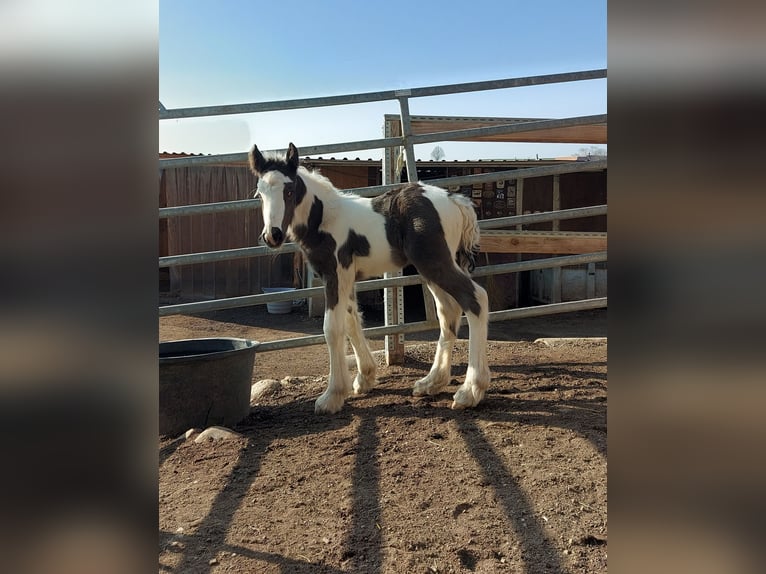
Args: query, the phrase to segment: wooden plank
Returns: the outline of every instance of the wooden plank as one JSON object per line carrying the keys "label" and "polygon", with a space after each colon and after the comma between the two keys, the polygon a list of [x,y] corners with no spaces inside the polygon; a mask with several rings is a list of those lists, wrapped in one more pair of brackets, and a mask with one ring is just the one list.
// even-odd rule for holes
{"label": "wooden plank", "polygon": [[[455,141],[486,141],[501,142],[556,143],[607,144],[607,125],[595,123],[586,125],[554,128],[509,134],[504,134],[477,136]],[[471,128],[478,128],[504,124],[512,124],[539,120],[543,118],[482,118],[411,116],[412,134],[434,133]]]}
{"label": "wooden plank", "polygon": [[607,250],[607,233],[546,232],[514,231],[482,231],[481,238],[480,251],[486,253],[529,253],[552,254],[576,254]]}

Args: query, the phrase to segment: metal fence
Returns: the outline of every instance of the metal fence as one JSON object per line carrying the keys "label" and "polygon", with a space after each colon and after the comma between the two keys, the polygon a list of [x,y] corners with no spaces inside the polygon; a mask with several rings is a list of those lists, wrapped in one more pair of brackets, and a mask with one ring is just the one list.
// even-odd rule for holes
{"label": "metal fence", "polygon": [[[414,135],[411,130],[408,100],[412,98],[606,78],[606,70],[598,70],[399,90],[293,100],[177,109],[167,109],[160,103],[159,120],[332,106],[388,100],[399,100],[402,136],[324,145],[301,146],[301,154],[312,155],[383,148],[383,185],[344,190],[368,197],[375,196],[400,185],[392,181],[395,165],[394,150],[401,148],[409,182],[418,180],[414,150],[415,144],[606,123],[607,115],[599,115],[524,122]],[[406,276],[399,275],[357,282],[357,292],[384,289],[387,313],[385,326],[363,329],[368,337],[387,336],[387,345],[403,345],[403,334],[438,329],[438,321],[430,320],[406,324],[403,319],[403,286],[423,283],[420,275]],[[607,160],[602,160],[502,171],[464,176],[427,180],[430,184],[445,186],[466,185],[607,169]],[[249,306],[316,296],[323,293],[323,287],[311,287],[288,292],[252,295],[206,301],[160,306],[159,315],[186,314]],[[607,253],[599,252],[477,267],[472,275],[477,277],[607,261]],[[294,252],[298,250],[296,244],[286,244],[277,251],[263,246],[159,257],[159,267],[194,264]],[[481,230],[506,228],[544,222],[607,214],[607,205],[480,220]],[[489,321],[495,321],[607,307],[607,297],[490,312]],[[160,208],[159,218],[180,217],[197,214],[260,208],[260,199]],[[195,166],[247,161],[247,151],[242,153],[186,157],[160,160],[160,168]],[[319,335],[260,343],[259,352],[323,343],[324,335]]]}

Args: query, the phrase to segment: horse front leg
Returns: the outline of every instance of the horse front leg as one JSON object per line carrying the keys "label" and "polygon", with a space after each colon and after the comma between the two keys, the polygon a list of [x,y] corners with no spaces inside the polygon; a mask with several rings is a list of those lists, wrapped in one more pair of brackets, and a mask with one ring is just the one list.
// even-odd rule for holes
{"label": "horse front leg", "polygon": [[347,294],[339,300],[340,293],[333,294],[326,283],[325,291],[327,304],[324,317],[323,329],[329,354],[330,369],[327,388],[321,396],[315,401],[315,414],[334,414],[341,409],[347,396],[351,394],[351,381],[345,358],[346,325],[345,321]]}
{"label": "horse front leg", "polygon": [[359,312],[355,293],[352,291],[347,310],[346,319],[346,330],[354,352],[357,366],[357,375],[353,382],[353,390],[354,394],[361,394],[368,391],[377,384],[376,375],[377,365],[371,352],[367,341],[363,333],[361,315]]}

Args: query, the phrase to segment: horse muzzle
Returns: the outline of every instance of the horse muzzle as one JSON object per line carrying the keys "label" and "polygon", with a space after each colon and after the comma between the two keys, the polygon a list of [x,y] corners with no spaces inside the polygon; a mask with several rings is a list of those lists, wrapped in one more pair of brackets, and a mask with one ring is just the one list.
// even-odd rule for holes
{"label": "horse muzzle", "polygon": [[266,230],[262,233],[261,237],[266,244],[267,245],[272,248],[277,248],[281,246],[285,239],[285,237],[281,229],[274,227],[273,226],[270,230]]}

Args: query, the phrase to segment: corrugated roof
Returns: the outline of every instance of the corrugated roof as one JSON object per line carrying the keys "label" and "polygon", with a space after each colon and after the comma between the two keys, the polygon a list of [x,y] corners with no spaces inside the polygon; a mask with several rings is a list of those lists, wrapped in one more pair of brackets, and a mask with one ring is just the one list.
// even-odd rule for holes
{"label": "corrugated roof", "polygon": [[173,152],[163,151],[159,153],[159,159],[166,159],[182,157],[192,157],[197,156],[212,155],[210,154],[197,153],[177,152]]}
{"label": "corrugated roof", "polygon": [[[509,164],[517,165],[521,163],[527,164],[554,163],[567,163],[575,161],[583,161],[579,158],[569,157],[563,158],[535,158],[491,159],[459,160],[448,160],[444,159],[440,160],[424,159],[417,158],[416,161],[419,165],[455,165],[490,164],[494,165]],[[317,157],[303,156],[300,161],[309,163],[326,162],[330,163],[377,164],[381,164],[381,159],[370,159],[362,160],[358,158],[354,158],[350,159],[346,157],[340,158],[331,157],[327,158],[320,156]]]}
{"label": "corrugated roof", "polygon": [[[532,158],[458,160],[448,160],[416,159],[417,164],[421,166],[447,166],[452,165],[463,166],[492,165],[496,166],[505,165],[547,165],[561,163],[568,163],[576,161],[587,161],[589,158],[573,157],[545,158]],[[344,157],[340,158],[316,156],[318,157],[306,156],[300,158],[302,163],[319,164],[347,164],[377,166],[381,166],[382,160],[370,158],[365,159]],[[159,159],[170,159],[174,158],[208,156],[213,154],[177,152],[168,152],[164,151],[159,153]],[[241,166],[247,166],[247,161],[227,162],[216,165]]]}

